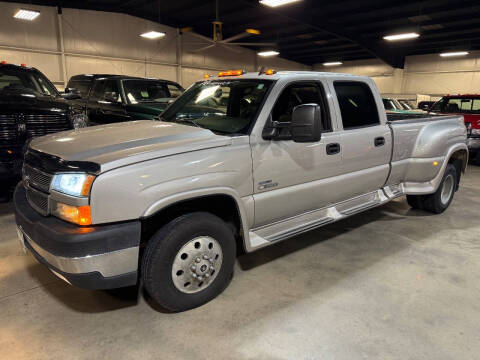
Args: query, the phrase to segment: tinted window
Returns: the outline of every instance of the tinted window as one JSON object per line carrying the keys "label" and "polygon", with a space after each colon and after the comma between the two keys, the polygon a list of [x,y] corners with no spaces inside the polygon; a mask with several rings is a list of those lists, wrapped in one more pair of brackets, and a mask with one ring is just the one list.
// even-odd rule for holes
{"label": "tinted window", "polygon": [[168,88],[170,95],[171,98],[176,98],[180,96],[183,92],[183,89],[176,85],[172,84],[168,84]]}
{"label": "tinted window", "polygon": [[103,90],[105,83],[105,81],[103,80],[98,80],[94,82],[94,83],[90,97],[90,99],[95,100],[101,100],[103,97]]}
{"label": "tinted window", "polygon": [[84,97],[88,95],[92,81],[86,80],[70,80],[67,87],[77,89],[80,94]]}
{"label": "tinted window", "polygon": [[0,68],[0,91],[7,92],[11,92],[30,93],[48,95],[57,95],[58,93],[54,86],[47,78],[37,71],[29,71],[21,69],[11,68]]}
{"label": "tinted window", "polygon": [[106,96],[104,96],[108,93],[110,93],[116,95],[117,102],[121,102],[121,97],[119,92],[118,85],[116,80],[108,80],[106,81],[105,82],[105,86],[103,92],[103,97],[105,100]]}
{"label": "tinted window", "polygon": [[443,98],[434,105],[431,111],[442,113],[455,113],[476,114],[480,114],[480,99],[476,98],[456,97],[449,97],[447,98]]}
{"label": "tinted window", "polygon": [[341,113],[343,125],[344,129],[348,129],[353,128],[376,125],[380,123],[376,103],[370,88],[366,83],[358,82],[335,82],[334,85]]}
{"label": "tinted window", "polygon": [[[322,124],[323,131],[327,131],[331,130],[330,122],[328,117],[328,113],[325,105],[321,98],[323,98],[321,94],[320,89],[316,84],[308,83],[297,83],[289,86],[285,89],[277,100],[272,112],[272,120],[280,122],[291,122],[293,110],[297,106],[305,104],[317,104],[321,106],[323,114],[322,119],[323,123]],[[289,133],[289,128],[285,128],[280,131]]]}

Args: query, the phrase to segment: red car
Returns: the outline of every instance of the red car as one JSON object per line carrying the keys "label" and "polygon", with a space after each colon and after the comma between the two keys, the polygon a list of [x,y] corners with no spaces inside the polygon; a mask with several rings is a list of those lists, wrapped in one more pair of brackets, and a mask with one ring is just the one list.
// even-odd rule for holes
{"label": "red car", "polygon": [[475,157],[475,161],[477,165],[480,165],[480,95],[478,94],[471,95],[470,93],[465,95],[447,95],[433,105],[433,106],[430,110],[431,114],[463,115],[468,132],[468,147],[470,152],[470,156]]}

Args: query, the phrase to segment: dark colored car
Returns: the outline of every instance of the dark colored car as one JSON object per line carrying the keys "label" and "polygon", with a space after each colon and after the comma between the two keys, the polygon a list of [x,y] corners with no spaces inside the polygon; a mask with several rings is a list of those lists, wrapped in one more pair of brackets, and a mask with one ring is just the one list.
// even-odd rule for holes
{"label": "dark colored car", "polygon": [[[3,184],[20,180],[24,153],[27,144],[32,138],[70,129],[86,126],[86,117],[82,110],[70,102],[65,100],[52,83],[37,69],[23,65],[15,65],[2,62],[0,66],[0,179]],[[64,97],[76,98],[73,94]]]}
{"label": "dark colored car", "polygon": [[434,101],[420,101],[418,104],[417,108],[426,111],[430,110],[430,109],[433,105],[436,102]]}
{"label": "dark colored car", "polygon": [[94,74],[90,75],[81,75],[73,76],[69,81],[66,89],[67,93],[79,94],[81,99],[72,100],[77,104],[85,108],[88,116],[88,124],[93,125],[143,119],[153,119],[160,115],[163,111],[174,99],[182,94],[184,90],[180,85],[172,81],[133,77],[118,75],[105,75]]}

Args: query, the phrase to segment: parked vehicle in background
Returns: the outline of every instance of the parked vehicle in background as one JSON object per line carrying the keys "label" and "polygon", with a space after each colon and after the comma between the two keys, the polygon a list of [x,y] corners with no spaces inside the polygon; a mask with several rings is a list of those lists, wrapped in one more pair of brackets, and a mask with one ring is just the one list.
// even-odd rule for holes
{"label": "parked vehicle in background", "polygon": [[414,108],[409,100],[399,99],[398,100],[398,101],[403,108],[405,110],[414,111],[418,111],[418,110]]}
{"label": "parked vehicle in background", "polygon": [[22,166],[26,145],[32,138],[70,129],[84,127],[87,120],[83,111],[69,102],[65,101],[54,85],[37,69],[23,65],[8,64],[3,60],[0,64],[0,179],[4,186],[8,181],[16,182],[20,179]]}
{"label": "parked vehicle in background", "polygon": [[472,95],[468,94],[466,95],[448,95],[444,97],[432,106],[431,110],[431,114],[458,115],[463,115],[468,132],[468,148],[475,158],[476,165],[480,165],[480,95],[476,94]]}
{"label": "parked vehicle in background", "polygon": [[73,76],[69,81],[66,89],[67,93],[77,93],[81,95],[81,99],[74,100],[77,105],[85,107],[88,117],[88,125],[96,125],[142,119],[154,119],[176,98],[182,94],[184,90],[179,84],[171,81],[115,75],[86,74]]}
{"label": "parked vehicle in background", "polygon": [[432,107],[434,103],[435,105],[435,101],[420,101],[418,104],[418,109],[425,111],[429,111],[431,107]]}
{"label": "parked vehicle in background", "polygon": [[417,114],[422,113],[421,111],[413,109],[409,106],[402,104],[399,100],[392,98],[387,98],[383,97],[382,100],[384,107],[387,112],[387,113],[408,114]]}
{"label": "parked vehicle in background", "polygon": [[[199,306],[213,299],[225,289],[232,276],[237,248],[250,252],[296,235],[381,205],[405,194],[411,207],[438,214],[446,210],[452,201],[467,163],[466,129],[462,116],[433,117],[395,114],[395,121],[389,122],[374,80],[370,78],[344,74],[305,72],[269,72],[262,73],[224,72],[219,77],[195,83],[161,115],[161,121],[138,121],[91,128],[44,137],[31,142],[26,158],[24,183],[18,185],[15,196],[16,219],[21,241],[40,261],[69,283],[91,289],[120,287],[136,284],[139,278],[153,299],[170,310],[179,311]],[[30,181],[40,174],[43,180],[40,185]]]}

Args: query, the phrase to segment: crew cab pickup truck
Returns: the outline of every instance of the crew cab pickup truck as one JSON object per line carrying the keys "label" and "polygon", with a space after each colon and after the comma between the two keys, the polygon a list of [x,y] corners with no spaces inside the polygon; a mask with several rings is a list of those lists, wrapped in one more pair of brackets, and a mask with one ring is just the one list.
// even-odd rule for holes
{"label": "crew cab pickup truck", "polygon": [[467,127],[468,145],[471,154],[473,154],[477,165],[480,165],[480,95],[476,94],[470,95],[447,95],[437,102],[433,106],[430,110],[431,114],[454,115],[463,115]]}
{"label": "crew cab pickup truck", "polygon": [[67,282],[88,289],[116,288],[141,283],[156,302],[173,311],[181,311],[199,306],[213,299],[225,289],[232,276],[237,251],[249,252],[378,206],[406,194],[411,207],[439,214],[449,207],[467,163],[466,129],[462,116],[401,118],[399,113],[391,122],[387,119],[378,90],[370,77],[312,72],[247,73],[230,71],[214,78],[196,83],[167,108],[159,120],[137,121],[93,127],[46,136],[32,141],[25,158],[23,183],[17,186],[14,198],[20,241],[42,263]]}

